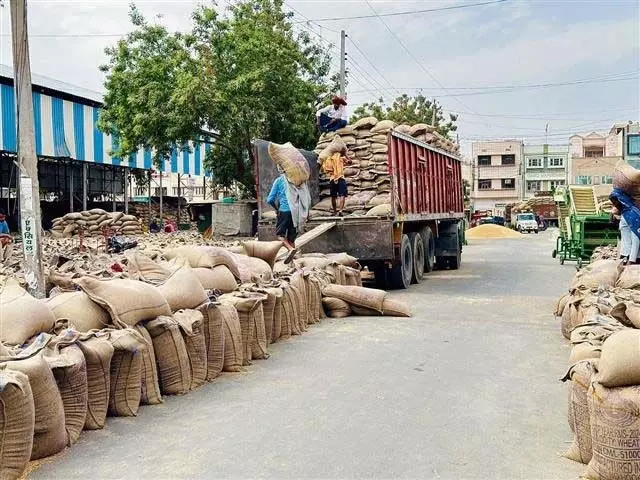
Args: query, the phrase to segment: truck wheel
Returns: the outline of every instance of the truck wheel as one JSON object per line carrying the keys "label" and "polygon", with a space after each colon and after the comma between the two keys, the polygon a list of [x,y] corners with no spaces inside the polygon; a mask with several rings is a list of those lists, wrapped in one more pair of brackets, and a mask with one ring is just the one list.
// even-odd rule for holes
{"label": "truck wheel", "polygon": [[413,268],[412,283],[416,284],[420,283],[424,274],[425,257],[424,256],[424,242],[420,234],[416,232],[409,233],[409,238],[412,249],[413,259]]}
{"label": "truck wheel", "polygon": [[457,255],[454,257],[448,257],[449,268],[452,270],[458,270],[461,264],[461,258],[462,246],[461,237],[459,234],[456,238],[456,243]]}
{"label": "truck wheel", "polygon": [[421,230],[420,234],[423,240],[424,244],[424,272],[428,273],[434,270],[435,264],[435,244],[434,237],[432,231],[430,227],[426,227]]}
{"label": "truck wheel", "polygon": [[413,258],[410,240],[406,234],[403,234],[402,237],[400,251],[400,257],[396,265],[392,269],[389,276],[392,288],[406,289],[410,286],[413,272]]}

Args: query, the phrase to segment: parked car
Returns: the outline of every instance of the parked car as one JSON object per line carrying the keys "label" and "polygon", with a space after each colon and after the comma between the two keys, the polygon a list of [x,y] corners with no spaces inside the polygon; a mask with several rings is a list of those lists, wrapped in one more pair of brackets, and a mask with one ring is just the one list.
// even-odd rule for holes
{"label": "parked car", "polygon": [[539,231],[539,227],[534,214],[532,213],[517,213],[516,216],[516,220],[515,229],[521,233],[528,232],[526,233],[534,232],[537,234]]}

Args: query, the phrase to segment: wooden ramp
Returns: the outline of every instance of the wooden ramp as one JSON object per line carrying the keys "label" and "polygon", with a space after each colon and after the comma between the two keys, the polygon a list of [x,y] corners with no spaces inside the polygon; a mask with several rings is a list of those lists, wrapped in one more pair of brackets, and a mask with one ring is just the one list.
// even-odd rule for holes
{"label": "wooden ramp", "polygon": [[[295,243],[297,248],[299,249],[310,242],[333,228],[338,223],[335,221],[331,221],[317,226],[301,235],[297,238]],[[288,250],[284,247],[282,247],[279,252],[277,256],[276,260],[281,260],[287,257]]]}

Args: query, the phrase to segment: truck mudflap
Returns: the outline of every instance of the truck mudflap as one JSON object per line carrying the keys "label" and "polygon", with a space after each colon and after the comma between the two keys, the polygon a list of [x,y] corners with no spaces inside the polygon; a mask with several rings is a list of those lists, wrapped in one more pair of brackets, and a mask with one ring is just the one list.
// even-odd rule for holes
{"label": "truck mudflap", "polygon": [[464,241],[464,235],[459,221],[454,221],[450,222],[441,222],[438,227],[438,235],[435,240],[436,259],[448,257],[459,257],[461,252]]}

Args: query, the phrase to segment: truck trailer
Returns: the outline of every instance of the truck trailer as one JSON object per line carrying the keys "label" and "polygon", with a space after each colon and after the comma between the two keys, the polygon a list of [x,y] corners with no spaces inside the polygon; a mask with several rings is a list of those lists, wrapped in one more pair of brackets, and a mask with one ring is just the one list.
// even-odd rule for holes
{"label": "truck trailer", "polygon": [[[391,214],[387,216],[352,215],[341,217],[314,217],[308,221],[307,230],[328,223],[326,231],[303,247],[308,252],[334,253],[347,252],[374,273],[377,285],[382,288],[408,288],[411,283],[420,283],[425,273],[435,269],[458,269],[461,263],[461,256],[464,239],[464,216],[463,187],[460,159],[455,155],[395,131],[388,132],[388,172],[391,182]],[[268,141],[254,140],[256,190],[259,213],[258,235],[260,240],[275,240],[275,219],[263,219],[263,212],[270,209],[265,202],[272,184],[278,174],[276,166],[268,152]],[[310,187],[313,205],[319,201],[319,168],[316,153],[301,150],[311,169]]]}

